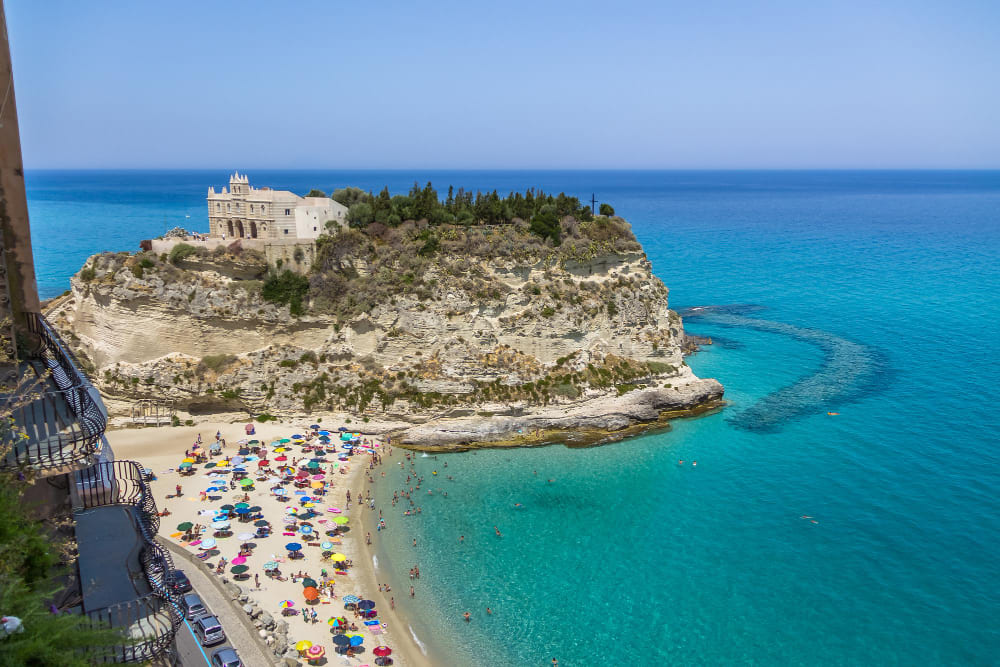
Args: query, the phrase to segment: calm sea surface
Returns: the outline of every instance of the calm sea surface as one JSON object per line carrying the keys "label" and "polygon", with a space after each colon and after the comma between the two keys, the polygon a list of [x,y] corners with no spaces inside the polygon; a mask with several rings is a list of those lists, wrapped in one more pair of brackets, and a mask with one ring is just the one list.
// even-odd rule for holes
{"label": "calm sea surface", "polygon": [[[392,583],[398,604],[412,613],[413,630],[437,657],[448,664],[545,665],[557,656],[561,665],[633,664],[906,665],[996,664],[1000,659],[1000,461],[995,392],[1000,384],[994,340],[1000,329],[1000,172],[266,172],[251,172],[253,183],[300,191],[347,186],[404,191],[415,181],[503,191],[531,186],[609,202],[631,222],[657,273],[670,288],[672,308],[714,306],[687,316],[687,328],[718,342],[688,360],[697,373],[723,381],[731,405],[716,415],[675,423],[672,431],[591,449],[490,450],[416,460],[426,480],[419,494],[420,516],[406,517],[383,501],[389,528],[379,536],[381,578]],[[177,225],[206,230],[205,191],[229,182],[223,171],[183,172],[29,172],[27,176],[39,289],[46,298],[60,293],[87,256],[100,250],[136,250],[139,241]],[[379,491],[383,499],[406,482],[397,464]],[[421,567],[416,599],[409,601],[407,569]]]}

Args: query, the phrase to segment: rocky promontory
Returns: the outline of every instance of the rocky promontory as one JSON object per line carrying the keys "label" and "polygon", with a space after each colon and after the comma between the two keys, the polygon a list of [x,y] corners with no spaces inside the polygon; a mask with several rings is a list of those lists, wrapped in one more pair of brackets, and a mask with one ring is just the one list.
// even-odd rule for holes
{"label": "rocky promontory", "polygon": [[73,279],[71,293],[55,302],[50,317],[71,341],[111,406],[141,399],[169,402],[191,417],[243,409],[278,416],[351,415],[354,422],[393,422],[403,443],[418,447],[456,447],[480,444],[529,444],[558,437],[588,443],[661,425],[666,417],[697,413],[720,404],[724,388],[715,380],[697,378],[683,360],[684,333],[680,317],[668,308],[667,289],[657,277],[626,221],[614,216],[593,217],[577,204],[540,235],[535,219],[486,224],[452,221],[358,221],[319,237],[310,268],[268,264],[263,253],[237,242],[209,249],[196,242],[178,242],[169,253],[104,253],[93,256]]}

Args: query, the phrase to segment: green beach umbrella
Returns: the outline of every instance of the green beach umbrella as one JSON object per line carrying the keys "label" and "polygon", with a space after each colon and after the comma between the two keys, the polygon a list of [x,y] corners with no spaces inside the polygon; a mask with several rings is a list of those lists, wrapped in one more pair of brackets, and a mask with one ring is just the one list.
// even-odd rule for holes
{"label": "green beach umbrella", "polygon": [[217,464],[214,462],[209,462],[204,465],[204,466],[207,470],[208,469],[216,467]]}
{"label": "green beach umbrella", "polygon": [[246,565],[237,565],[231,568],[231,572],[234,574],[242,574],[248,571],[249,567]]}
{"label": "green beach umbrella", "polygon": [[193,527],[193,523],[191,522],[182,522],[177,526],[177,530],[181,531],[185,531],[189,530]]}
{"label": "green beach umbrella", "polygon": [[244,478],[239,482],[241,486],[245,487],[253,485],[253,480],[248,478]]}
{"label": "green beach umbrella", "polygon": [[223,504],[220,509],[229,511],[235,509],[234,505],[230,504]]}
{"label": "green beach umbrella", "polygon": [[302,580],[302,584],[304,588],[307,587],[316,587],[317,583],[314,579],[307,577]]}
{"label": "green beach umbrella", "polygon": [[249,508],[249,504],[244,502],[240,502],[235,505],[235,509],[242,509]]}
{"label": "green beach umbrella", "polygon": [[338,516],[334,518],[333,517],[333,522],[338,524],[340,525],[344,525],[348,523],[349,522],[349,518],[344,516]]}
{"label": "green beach umbrella", "polygon": [[285,444],[292,442],[290,441],[292,440],[285,438],[283,438],[279,440],[280,443]]}

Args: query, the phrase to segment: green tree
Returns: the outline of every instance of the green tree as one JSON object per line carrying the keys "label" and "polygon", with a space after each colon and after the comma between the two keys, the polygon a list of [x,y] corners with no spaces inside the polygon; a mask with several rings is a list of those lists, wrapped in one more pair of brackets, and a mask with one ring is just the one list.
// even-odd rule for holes
{"label": "green tree", "polygon": [[609,217],[615,215],[615,210],[611,205],[606,203],[602,203],[599,208],[600,215]]}
{"label": "green tree", "polygon": [[347,188],[337,189],[332,193],[331,198],[341,204],[349,208],[354,205],[360,203],[369,202],[369,194],[360,189],[353,187],[345,187]]}
{"label": "green tree", "polygon": [[321,190],[315,189],[311,189],[309,193],[305,197],[315,197],[326,198],[326,193]]}
{"label": "green tree", "polygon": [[531,232],[543,238],[547,238],[551,239],[554,245],[559,245],[561,240],[561,235],[560,222],[554,206],[545,204],[531,220],[530,225]]}
{"label": "green tree", "polygon": [[364,227],[374,221],[374,212],[371,205],[367,203],[358,203],[350,206],[347,215],[347,221],[353,227]]}

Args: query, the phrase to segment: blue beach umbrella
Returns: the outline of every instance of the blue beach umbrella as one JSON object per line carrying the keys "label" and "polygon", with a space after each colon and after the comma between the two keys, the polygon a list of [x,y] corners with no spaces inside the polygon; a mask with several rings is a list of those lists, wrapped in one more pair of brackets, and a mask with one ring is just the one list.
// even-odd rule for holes
{"label": "blue beach umbrella", "polygon": [[312,527],[307,525],[304,525],[300,527],[300,529],[301,534],[308,535],[313,532],[313,528]]}
{"label": "blue beach umbrella", "polygon": [[369,610],[375,607],[375,601],[365,599],[357,603],[358,608],[362,610]]}
{"label": "blue beach umbrella", "polygon": [[298,551],[302,549],[302,544],[295,542],[286,544],[286,549],[289,551]]}
{"label": "blue beach umbrella", "polygon": [[363,637],[359,635],[353,635],[349,638],[351,646],[359,646],[363,644]]}
{"label": "blue beach umbrella", "polygon": [[329,551],[333,550],[334,546],[332,542],[328,541],[324,541],[321,545],[321,549],[325,551]]}
{"label": "blue beach umbrella", "polygon": [[320,426],[319,424],[312,424],[311,426],[310,424],[310,429],[317,430],[321,427]]}
{"label": "blue beach umbrella", "polygon": [[341,598],[345,604],[358,604],[362,599],[354,595],[348,595]]}
{"label": "blue beach umbrella", "polygon": [[249,508],[238,508],[234,511],[238,514],[243,515],[250,513],[250,512]]}
{"label": "blue beach umbrella", "polygon": [[326,430],[321,430],[317,433],[322,436],[329,436],[330,434],[330,432]]}
{"label": "blue beach umbrella", "polygon": [[351,640],[345,635],[334,635],[331,640],[334,645],[339,648],[345,648],[351,645]]}

